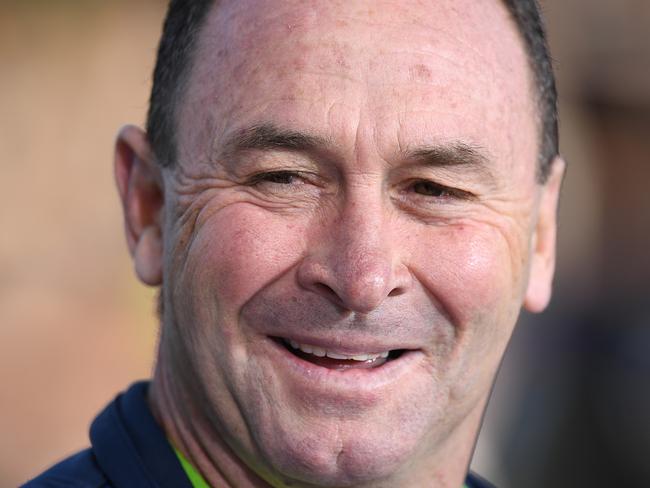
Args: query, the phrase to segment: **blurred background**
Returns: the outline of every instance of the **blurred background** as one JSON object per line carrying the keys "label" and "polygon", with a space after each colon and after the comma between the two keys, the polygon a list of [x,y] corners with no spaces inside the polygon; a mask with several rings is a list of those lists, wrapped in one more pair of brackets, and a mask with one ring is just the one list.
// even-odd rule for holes
{"label": "blurred background", "polygon": [[[97,411],[132,381],[150,376],[156,341],[155,292],[140,285],[134,277],[123,236],[121,215],[112,175],[112,148],[116,131],[123,122],[144,122],[155,52],[165,6],[163,0],[0,1],[0,486],[15,486],[66,455],[87,445],[87,427]],[[561,146],[570,165],[561,206],[558,271],[554,301],[548,312],[540,316],[523,315],[503,364],[476,453],[474,467],[502,488],[650,486],[650,59],[650,0],[548,0],[543,1],[561,96]]]}

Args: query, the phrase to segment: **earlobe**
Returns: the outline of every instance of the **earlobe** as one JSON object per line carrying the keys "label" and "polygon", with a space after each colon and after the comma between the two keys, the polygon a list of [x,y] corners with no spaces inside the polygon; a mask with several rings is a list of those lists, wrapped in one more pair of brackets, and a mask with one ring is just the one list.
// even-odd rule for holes
{"label": "earlobe", "polygon": [[548,181],[542,186],[537,221],[532,241],[532,253],[528,285],[524,299],[524,308],[531,312],[536,313],[543,311],[550,301],[552,293],[552,283],[555,269],[556,251],[557,215],[559,195],[566,165],[562,158],[556,157],[551,166],[551,170]]}
{"label": "earlobe", "polygon": [[133,255],[136,273],[139,279],[144,283],[151,286],[157,286],[161,284],[162,280],[162,242],[159,228],[154,226],[149,226],[143,230],[137,243]]}
{"label": "earlobe", "polygon": [[164,197],[164,188],[161,170],[156,163],[145,133],[135,126],[125,126],[118,134],[115,150],[115,177],[123,209],[127,243],[135,264],[136,273],[141,281],[148,285],[156,286],[162,283],[162,261],[163,257],[162,216]]}

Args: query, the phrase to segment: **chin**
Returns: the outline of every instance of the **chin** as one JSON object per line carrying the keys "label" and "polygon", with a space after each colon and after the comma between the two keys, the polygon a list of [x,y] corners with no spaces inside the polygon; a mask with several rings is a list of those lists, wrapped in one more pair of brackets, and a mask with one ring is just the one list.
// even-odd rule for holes
{"label": "chin", "polygon": [[340,487],[365,485],[388,480],[399,475],[406,465],[410,465],[416,454],[419,439],[405,437],[411,429],[403,429],[401,433],[382,432],[381,425],[369,424],[360,429],[357,425],[355,430],[345,431],[341,425],[347,421],[332,421],[330,426],[321,424],[319,428],[308,431],[278,432],[262,446],[263,455],[283,481],[309,485]]}

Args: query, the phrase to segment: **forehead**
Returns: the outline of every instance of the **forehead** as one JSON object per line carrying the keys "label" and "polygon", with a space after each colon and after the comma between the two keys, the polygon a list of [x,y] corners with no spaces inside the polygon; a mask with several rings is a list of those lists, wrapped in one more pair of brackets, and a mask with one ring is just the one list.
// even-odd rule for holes
{"label": "forehead", "polygon": [[536,109],[533,101],[531,77],[523,45],[505,7],[498,0],[386,1],[377,0],[307,1],[238,0],[221,2],[212,10],[201,33],[189,82],[179,114],[179,145],[189,158],[206,157],[211,145],[232,130],[266,122],[315,132],[337,141],[343,147],[355,148],[371,137],[379,153],[389,153],[394,145],[413,145],[459,139],[488,149],[496,159],[513,162],[522,158],[535,162],[537,143]]}

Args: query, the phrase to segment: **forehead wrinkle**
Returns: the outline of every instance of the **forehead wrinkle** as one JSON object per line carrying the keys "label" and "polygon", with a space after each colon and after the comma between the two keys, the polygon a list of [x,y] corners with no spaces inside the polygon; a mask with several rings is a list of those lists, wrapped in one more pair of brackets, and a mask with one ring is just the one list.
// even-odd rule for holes
{"label": "forehead wrinkle", "polygon": [[[315,40],[305,35],[311,33],[309,27],[319,19],[312,16],[313,12],[308,8],[304,13],[302,8],[298,8],[286,19],[281,22],[282,17],[280,9],[267,12],[269,18],[274,20],[265,23],[260,21],[254,24],[246,23],[237,29],[231,28],[227,29],[231,35],[221,39],[230,48],[230,63],[234,62],[231,58],[233,54],[233,47],[240,51],[252,51],[252,54],[259,54],[260,46],[266,43],[253,42],[253,38],[259,38],[259,30],[267,34],[272,30],[271,24],[277,24],[281,25],[285,34],[284,41],[301,39],[303,43],[309,44]],[[464,52],[470,51],[475,62],[459,62],[456,57],[449,55],[449,46],[445,43],[436,42],[436,46],[444,47],[441,49],[428,49],[424,47],[415,47],[410,54],[414,57],[413,61],[427,61],[420,58],[429,58],[435,55],[434,62],[423,62],[434,70],[432,81],[410,80],[411,85],[418,84],[434,85],[448,81],[444,76],[437,76],[438,64],[453,65],[467,71],[478,72],[477,63],[487,68],[495,63],[496,59],[500,59],[499,54],[488,55],[463,36],[458,34],[453,36],[455,46],[464,48]],[[323,66],[312,66],[308,63],[296,70],[305,77],[330,75],[327,78],[336,78],[351,82],[356,86],[368,85],[373,87],[384,85],[392,85],[401,80],[387,80],[380,78],[367,79],[362,76],[353,77],[343,71],[339,71],[334,74],[326,72]],[[445,27],[437,26],[435,22],[426,22],[417,16],[409,21],[414,26],[426,26],[429,34],[435,42],[439,34],[450,34]],[[406,50],[390,45],[388,49],[380,50],[381,55],[385,61],[400,57],[400,50],[404,50],[404,54],[409,54]],[[401,76],[406,77],[409,73],[409,67],[414,65],[408,62],[408,66],[403,66],[401,70]],[[211,156],[217,155],[223,151],[215,150],[214,145],[208,144],[208,151],[212,151]],[[389,24],[399,28],[400,22],[390,22],[394,17],[385,20],[384,25]],[[269,67],[259,60],[255,67],[263,70]],[[511,144],[506,144],[507,151],[511,152],[515,149]],[[470,93],[470,98],[484,98],[475,91],[473,97]],[[245,81],[247,77],[232,77],[239,81]],[[236,57],[240,59],[251,59],[251,56]],[[366,58],[366,63],[372,63],[372,57]],[[504,158],[500,154],[499,159],[513,159],[513,157]],[[205,76],[204,79],[215,79],[210,76]],[[402,103],[407,104],[409,99],[404,99]],[[367,69],[363,74],[367,74],[372,69]],[[297,93],[298,96],[304,96],[304,93]],[[346,18],[350,19],[352,17],[349,13]],[[345,26],[338,25],[342,30]],[[512,140],[513,134],[508,134]],[[218,137],[217,141],[225,139]],[[355,45],[349,47],[354,50]],[[250,37],[244,34],[251,33]],[[474,117],[481,118],[480,114]],[[214,156],[210,160],[215,161]],[[472,113],[466,116],[471,117]],[[385,64],[395,64],[389,62]],[[240,72],[240,76],[244,74]]]}

